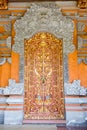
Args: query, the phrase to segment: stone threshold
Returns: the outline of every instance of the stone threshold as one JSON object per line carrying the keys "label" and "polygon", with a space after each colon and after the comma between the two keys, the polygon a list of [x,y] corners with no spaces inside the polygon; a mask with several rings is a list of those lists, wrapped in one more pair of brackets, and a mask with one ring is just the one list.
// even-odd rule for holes
{"label": "stone threshold", "polygon": [[66,122],[66,120],[23,120],[23,124],[60,124],[64,126],[65,126]]}

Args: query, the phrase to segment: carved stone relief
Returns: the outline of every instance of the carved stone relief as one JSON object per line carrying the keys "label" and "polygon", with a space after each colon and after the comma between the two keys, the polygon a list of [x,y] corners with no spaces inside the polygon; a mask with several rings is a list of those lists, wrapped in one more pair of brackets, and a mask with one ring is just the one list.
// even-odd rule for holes
{"label": "carved stone relief", "polygon": [[82,22],[78,22],[78,30],[79,34],[78,39],[78,62],[80,65],[81,62],[85,62],[83,63],[87,64],[87,53],[86,49],[87,43],[87,38],[86,34],[87,30],[87,23],[85,22],[86,23]]}
{"label": "carved stone relief", "polygon": [[11,35],[11,22],[9,22],[9,23],[4,25],[6,31],[8,35]]}
{"label": "carved stone relief", "polygon": [[[24,39],[28,38],[28,39],[32,37],[35,33],[40,32],[48,32],[53,34],[58,38],[62,38],[63,40],[63,54],[67,56],[67,54],[73,51],[74,49],[74,45],[72,43],[73,33],[74,29],[72,20],[69,18],[62,15],[61,10],[61,9],[56,6],[55,3],[51,3],[50,5],[49,2],[47,4],[37,3],[39,4],[32,3],[31,8],[26,10],[25,16],[15,22],[15,31],[16,29],[15,44],[13,46],[13,51],[20,53],[20,77],[21,82],[23,82],[23,78],[24,72],[23,74],[24,60],[23,62],[24,56]],[[67,72],[67,70],[64,71]]]}
{"label": "carved stone relief", "polygon": [[78,22],[78,31],[82,31],[84,29],[85,25],[84,23],[80,22]]}
{"label": "carved stone relief", "polygon": [[[2,34],[4,35],[8,34],[6,35],[11,35],[11,22],[9,20],[9,23],[4,24],[0,24],[1,28],[2,26],[4,30],[2,30]],[[1,31],[1,30],[0,29],[0,31]]]}
{"label": "carved stone relief", "polygon": [[10,36],[6,39],[6,43],[7,47],[11,49],[11,36]]}
{"label": "carved stone relief", "polygon": [[0,65],[3,65],[6,61],[11,64],[12,63],[11,58],[0,58]]}
{"label": "carved stone relief", "polygon": [[78,64],[80,64],[82,62],[85,64],[87,64],[87,58],[80,58],[79,56],[78,60]]}
{"label": "carved stone relief", "polygon": [[73,83],[65,83],[65,94],[68,95],[87,95],[87,88],[84,88],[84,87],[80,85],[80,80],[74,80]]}
{"label": "carved stone relief", "polygon": [[16,83],[16,81],[11,79],[9,79],[9,85],[5,88],[3,90],[3,94],[8,95],[12,94],[16,94],[20,95],[23,94],[23,85],[24,87],[23,83]]}
{"label": "carved stone relief", "polygon": [[0,58],[0,65],[2,65],[6,62],[6,58]]}
{"label": "carved stone relief", "polygon": [[78,37],[78,49],[82,48],[83,43],[83,39],[79,36]]}

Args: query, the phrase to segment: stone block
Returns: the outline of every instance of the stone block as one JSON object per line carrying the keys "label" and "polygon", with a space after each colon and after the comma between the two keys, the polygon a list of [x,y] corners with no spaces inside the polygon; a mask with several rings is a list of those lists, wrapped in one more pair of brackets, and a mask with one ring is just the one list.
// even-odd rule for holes
{"label": "stone block", "polygon": [[4,124],[4,110],[0,110],[0,124]]}
{"label": "stone block", "polygon": [[4,122],[4,111],[6,107],[6,101],[8,97],[3,95],[0,95],[0,124],[3,124]]}
{"label": "stone block", "polygon": [[4,115],[4,124],[8,124],[13,125],[13,124],[17,125],[18,123],[18,125],[22,124],[23,120],[23,110],[18,111],[20,110],[17,110],[13,111],[15,110],[11,111],[5,110]]}
{"label": "stone block", "polygon": [[6,101],[6,102],[8,105],[5,110],[4,113],[4,124],[22,124],[23,118],[23,101],[24,103],[23,96],[21,95],[10,95]]}
{"label": "stone block", "polygon": [[85,118],[83,110],[82,112],[74,111],[70,112],[72,111],[66,111],[66,121],[67,123],[65,124],[70,126],[73,125],[79,125],[85,123]]}

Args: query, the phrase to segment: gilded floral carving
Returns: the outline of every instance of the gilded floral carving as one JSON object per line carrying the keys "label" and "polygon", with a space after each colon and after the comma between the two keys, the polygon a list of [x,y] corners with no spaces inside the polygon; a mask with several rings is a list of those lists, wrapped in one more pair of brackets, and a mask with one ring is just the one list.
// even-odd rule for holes
{"label": "gilded floral carving", "polygon": [[87,0],[78,0],[78,7],[82,9],[83,9],[87,8]]}
{"label": "gilded floral carving", "polygon": [[7,9],[7,0],[0,0],[0,9]]}
{"label": "gilded floral carving", "polygon": [[26,39],[24,45],[25,50],[24,56],[25,54],[25,72],[24,76],[25,86],[25,103],[24,107],[25,111],[25,119],[64,119],[64,103],[63,84],[63,59],[62,48],[63,44],[61,39],[58,39],[53,35],[49,33],[45,32],[41,32],[36,34],[31,38],[30,39]]}

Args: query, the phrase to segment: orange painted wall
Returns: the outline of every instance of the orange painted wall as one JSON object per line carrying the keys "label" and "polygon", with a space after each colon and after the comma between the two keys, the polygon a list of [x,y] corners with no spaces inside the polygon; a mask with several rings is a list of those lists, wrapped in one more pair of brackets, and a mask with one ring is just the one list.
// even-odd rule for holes
{"label": "orange painted wall", "polygon": [[82,62],[82,64],[81,62],[78,66],[79,71],[78,72],[78,79],[82,80],[81,81],[81,85],[85,87],[87,87],[87,65]]}
{"label": "orange painted wall", "polygon": [[7,62],[5,64],[1,65],[0,66],[0,86],[2,87],[6,87],[8,85],[8,81],[11,77],[11,64]]}
{"label": "orange painted wall", "polygon": [[69,77],[69,82],[73,82],[73,80],[77,80],[78,78],[78,69],[77,56],[77,51],[75,50],[74,52],[69,54],[68,57],[68,63]]}
{"label": "orange painted wall", "polygon": [[12,58],[11,71],[11,79],[15,79],[17,81],[15,82],[19,82],[19,54],[14,52],[12,52]]}
{"label": "orange painted wall", "polygon": [[0,66],[0,87],[4,87],[8,86],[8,80],[11,79],[15,79],[17,83],[18,81],[19,83],[19,54],[14,52],[12,52],[12,63],[11,64],[7,62],[5,64],[1,65]]}
{"label": "orange painted wall", "polygon": [[73,37],[73,43],[76,47],[77,48],[78,39],[77,41],[78,37],[77,39],[77,20],[75,19],[73,20],[74,24],[74,28]]}
{"label": "orange painted wall", "polygon": [[68,56],[68,60],[69,74],[69,82],[73,82],[73,80],[80,80],[81,81],[81,85],[84,87],[87,87],[87,65],[83,63],[78,64],[77,61],[77,51],[73,51],[75,52],[69,54]]}

